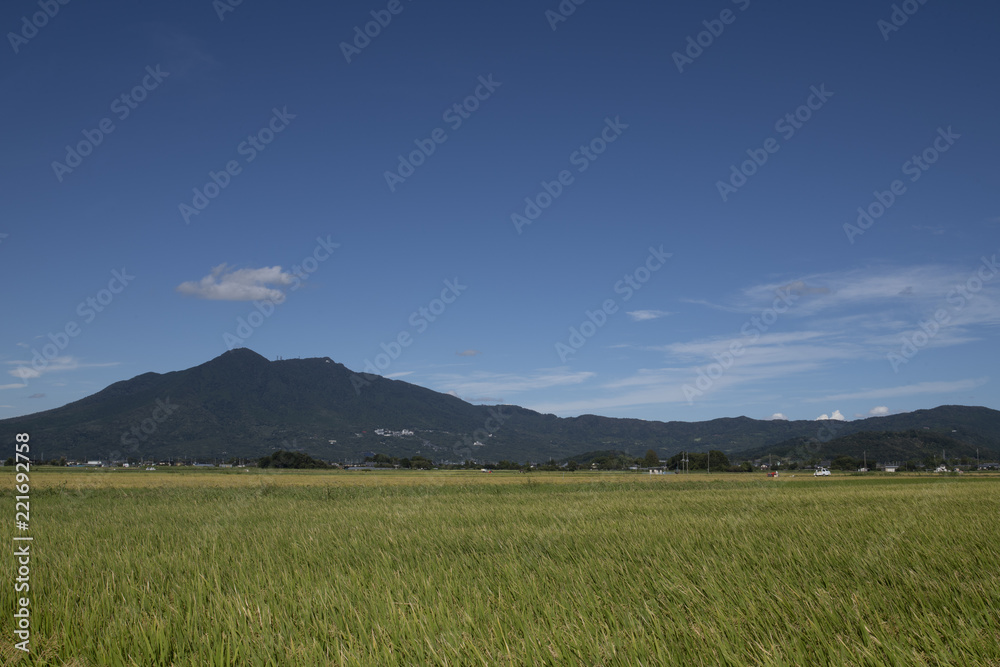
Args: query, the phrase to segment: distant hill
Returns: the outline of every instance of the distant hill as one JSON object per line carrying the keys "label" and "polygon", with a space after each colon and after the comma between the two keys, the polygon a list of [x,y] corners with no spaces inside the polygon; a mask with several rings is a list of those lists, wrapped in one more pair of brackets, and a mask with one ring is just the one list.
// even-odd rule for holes
{"label": "distant hill", "polygon": [[[865,457],[871,462],[904,462],[911,459],[921,462],[928,457],[939,458],[944,451],[948,459],[966,457],[975,461],[978,447],[947,435],[923,428],[898,432],[888,431],[864,431],[835,438],[826,442],[802,438],[791,439],[771,446],[745,452],[748,458],[764,458],[769,454],[782,458],[788,457],[800,460],[815,458],[831,460],[839,456],[848,456],[860,460]],[[996,452],[991,448],[980,447],[978,452],[982,460],[995,460]]]}
{"label": "distant hill", "polygon": [[421,455],[438,461],[561,460],[587,452],[617,450],[640,456],[652,448],[664,459],[682,450],[694,451],[721,450],[734,459],[788,442],[824,442],[862,431],[929,431],[995,454],[1000,448],[1000,412],[982,407],[947,406],[898,415],[847,422],[767,421],[738,417],[699,422],[666,422],[608,418],[592,415],[564,419],[515,406],[475,406],[455,397],[404,382],[355,372],[328,358],[270,361],[248,349],[235,349],[196,367],[164,374],[148,373],[114,384],[93,395],[59,408],[0,422],[5,429],[30,432],[35,452],[44,451],[47,458],[63,455],[71,459],[261,457],[277,450],[299,451],[328,460],[355,460],[372,451],[397,456]]}

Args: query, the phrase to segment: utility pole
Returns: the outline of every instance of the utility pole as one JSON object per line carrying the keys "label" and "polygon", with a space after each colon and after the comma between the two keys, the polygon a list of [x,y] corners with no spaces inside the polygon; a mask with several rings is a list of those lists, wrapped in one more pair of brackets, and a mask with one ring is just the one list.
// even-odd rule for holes
{"label": "utility pole", "polygon": [[711,471],[710,468],[710,451],[712,450],[708,450],[707,457],[707,472],[709,475]]}

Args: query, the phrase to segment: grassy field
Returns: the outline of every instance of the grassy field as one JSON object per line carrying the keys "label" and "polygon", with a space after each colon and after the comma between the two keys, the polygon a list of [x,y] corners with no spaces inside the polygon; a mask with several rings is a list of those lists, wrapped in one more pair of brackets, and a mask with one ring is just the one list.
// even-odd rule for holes
{"label": "grassy field", "polygon": [[[1000,477],[813,476],[714,475],[666,476],[584,473],[377,472],[101,471],[38,470],[31,474],[31,566],[32,654],[13,649],[14,557],[0,563],[2,664],[143,665],[1000,665]],[[8,541],[13,533],[14,481],[9,467],[1,475]]]}

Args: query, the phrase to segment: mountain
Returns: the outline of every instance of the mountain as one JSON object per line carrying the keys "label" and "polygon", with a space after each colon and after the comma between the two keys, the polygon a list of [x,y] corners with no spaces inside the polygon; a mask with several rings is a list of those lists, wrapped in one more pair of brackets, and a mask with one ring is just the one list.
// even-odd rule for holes
{"label": "mountain", "polygon": [[278,449],[301,451],[326,460],[358,459],[367,451],[399,456],[418,454],[437,460],[461,461],[470,458],[482,461],[563,459],[588,451],[620,450],[640,455],[652,447],[664,458],[682,450],[697,451],[719,449],[734,457],[791,441],[820,443],[863,431],[931,431],[994,454],[1000,449],[1000,412],[982,407],[950,406],[852,422],[764,421],[740,417],[698,422],[666,422],[608,418],[591,415],[563,419],[518,407],[473,405],[454,397],[401,381],[355,372],[328,358],[270,361],[248,349],[235,349],[197,367],[163,374],[148,373],[114,384],[93,395],[59,408],[0,422],[9,431],[30,432],[34,451],[72,459],[260,457]]}

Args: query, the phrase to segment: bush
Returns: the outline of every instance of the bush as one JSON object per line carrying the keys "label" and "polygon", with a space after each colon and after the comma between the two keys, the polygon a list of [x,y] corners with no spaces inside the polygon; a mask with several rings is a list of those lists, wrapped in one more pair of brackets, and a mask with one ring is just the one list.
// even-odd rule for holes
{"label": "bush", "polygon": [[301,452],[289,452],[282,450],[278,450],[270,455],[262,457],[258,462],[258,466],[262,468],[284,468],[305,469],[326,468],[330,467],[327,463],[313,458],[308,455]]}

